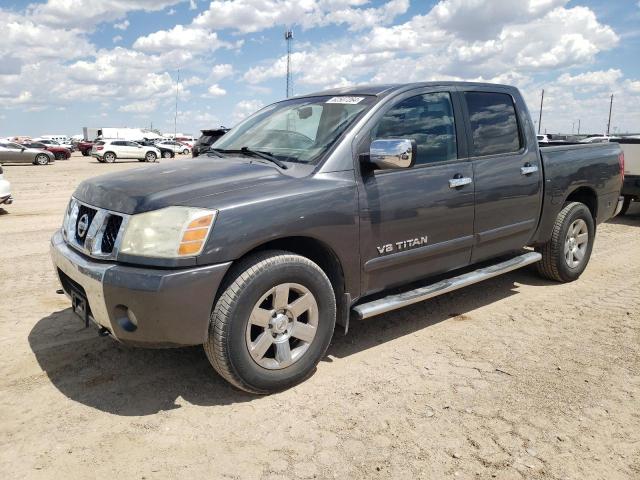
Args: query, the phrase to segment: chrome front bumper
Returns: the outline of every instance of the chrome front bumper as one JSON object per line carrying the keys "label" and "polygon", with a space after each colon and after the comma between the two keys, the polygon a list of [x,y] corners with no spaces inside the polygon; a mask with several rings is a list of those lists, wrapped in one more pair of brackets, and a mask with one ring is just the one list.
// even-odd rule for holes
{"label": "chrome front bumper", "polygon": [[50,254],[65,294],[73,300],[73,296],[87,297],[88,319],[105,328],[119,341],[132,345],[156,347],[168,347],[203,344],[208,337],[209,322],[215,295],[231,263],[171,269],[144,268],[127,265],[112,261],[100,261],[81,254],[65,242],[59,229],[51,239]]}
{"label": "chrome front bumper", "polygon": [[[84,290],[91,312],[90,318],[99,325],[113,331],[106,305],[103,290],[103,281],[106,271],[112,268],[114,264],[91,261],[77,252],[66,244],[60,231],[57,231],[51,239],[50,254],[55,268],[61,271]],[[63,288],[66,295],[71,299],[71,293],[67,288]]]}

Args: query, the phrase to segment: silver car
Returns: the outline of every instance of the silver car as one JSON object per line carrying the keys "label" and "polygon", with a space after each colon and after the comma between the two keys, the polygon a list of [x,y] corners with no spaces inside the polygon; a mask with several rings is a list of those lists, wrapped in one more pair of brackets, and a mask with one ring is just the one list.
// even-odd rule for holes
{"label": "silver car", "polygon": [[45,165],[54,162],[54,156],[51,152],[39,149],[31,148],[26,148],[25,146],[12,142],[0,142],[0,164],[9,163],[32,163],[38,165]]}

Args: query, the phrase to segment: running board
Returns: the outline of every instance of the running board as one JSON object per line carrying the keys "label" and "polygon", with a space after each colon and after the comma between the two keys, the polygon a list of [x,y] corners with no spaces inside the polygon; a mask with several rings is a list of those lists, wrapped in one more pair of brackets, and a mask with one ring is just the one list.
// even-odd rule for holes
{"label": "running board", "polygon": [[529,252],[524,254],[496,264],[438,282],[424,287],[398,294],[392,295],[366,303],[355,306],[353,310],[361,319],[365,319],[420,302],[503,274],[536,262],[540,261],[542,257],[540,253],[534,252]]}

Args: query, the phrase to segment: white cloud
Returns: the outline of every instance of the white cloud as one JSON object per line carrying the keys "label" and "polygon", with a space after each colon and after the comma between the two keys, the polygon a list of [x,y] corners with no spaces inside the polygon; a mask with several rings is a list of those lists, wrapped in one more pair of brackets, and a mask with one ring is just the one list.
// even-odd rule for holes
{"label": "white cloud", "polygon": [[234,108],[232,115],[232,121],[234,124],[242,120],[262,108],[264,105],[262,101],[255,99],[249,100],[243,100],[238,102]]}
{"label": "white cloud", "polygon": [[113,25],[115,29],[124,30],[126,30],[130,25],[130,24],[129,20],[125,19],[124,21],[117,23],[116,23]]}
{"label": "white cloud", "polygon": [[121,35],[117,35],[112,38],[112,42],[115,43],[113,44],[121,42],[123,38]]}
{"label": "white cloud", "polygon": [[208,77],[211,81],[215,82],[230,76],[234,73],[233,65],[229,64],[218,64],[213,66]]}
{"label": "white cloud", "polygon": [[45,4],[35,3],[28,6],[28,15],[33,17],[39,23],[61,27],[77,28],[87,30],[93,30],[98,23],[114,21],[123,18],[128,12],[137,11],[158,11],[184,0],[130,0],[126,1],[120,0],[48,0]]}
{"label": "white cloud", "polygon": [[161,52],[176,49],[182,49],[197,52],[214,51],[222,47],[230,48],[231,44],[219,40],[217,34],[202,28],[196,28],[186,27],[182,25],[177,25],[169,30],[161,30],[144,37],[140,37],[133,43],[133,48],[149,52]]}
{"label": "white cloud", "polygon": [[225,89],[221,88],[218,84],[212,84],[208,89],[208,96],[215,97],[223,96],[227,93]]}
{"label": "white cloud", "polygon": [[378,8],[358,8],[369,2],[361,0],[239,0],[232,1],[221,0],[215,0],[210,3],[208,10],[202,13],[192,23],[197,26],[215,29],[231,29],[244,33],[255,32],[280,25],[299,25],[304,28],[308,28],[333,24],[348,24],[354,29],[364,28],[380,23],[389,23],[396,16],[405,12],[409,6],[409,0],[390,0]]}
{"label": "white cloud", "polygon": [[557,83],[569,86],[584,85],[609,86],[617,84],[623,76],[622,71],[618,69],[610,69],[605,71],[591,71],[575,75],[572,75],[568,73],[563,74],[558,78]]}

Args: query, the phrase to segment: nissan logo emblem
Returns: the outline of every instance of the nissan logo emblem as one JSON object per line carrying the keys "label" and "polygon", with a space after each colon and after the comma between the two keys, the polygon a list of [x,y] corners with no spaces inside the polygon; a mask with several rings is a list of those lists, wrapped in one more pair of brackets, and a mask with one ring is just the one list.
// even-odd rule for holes
{"label": "nissan logo emblem", "polygon": [[83,214],[78,221],[77,226],[77,233],[78,237],[83,238],[84,238],[87,232],[89,225],[89,219],[88,214]]}

